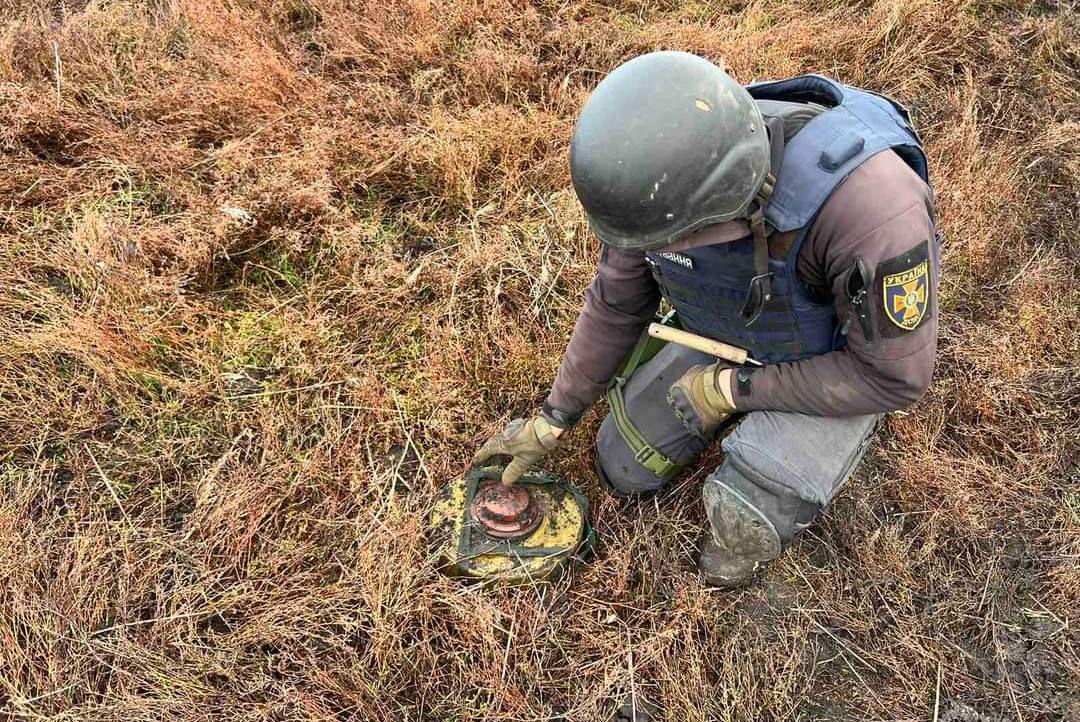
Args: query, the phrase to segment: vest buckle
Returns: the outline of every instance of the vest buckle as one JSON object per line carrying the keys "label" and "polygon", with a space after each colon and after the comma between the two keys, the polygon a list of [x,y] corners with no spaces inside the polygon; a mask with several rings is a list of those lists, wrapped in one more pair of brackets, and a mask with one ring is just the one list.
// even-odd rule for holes
{"label": "vest buckle", "polygon": [[754,276],[750,281],[746,299],[740,313],[744,321],[745,326],[749,327],[759,318],[765,306],[772,298],[771,283],[765,284],[766,279],[771,281],[772,271]]}

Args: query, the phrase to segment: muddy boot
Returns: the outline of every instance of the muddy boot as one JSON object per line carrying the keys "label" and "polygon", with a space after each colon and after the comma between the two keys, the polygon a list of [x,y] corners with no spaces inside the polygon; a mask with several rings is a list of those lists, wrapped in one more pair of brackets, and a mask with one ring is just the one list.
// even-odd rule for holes
{"label": "muddy boot", "polygon": [[705,583],[710,587],[735,588],[747,585],[765,563],[732,554],[715,541],[710,530],[705,530],[699,540],[695,561]]}
{"label": "muddy boot", "polygon": [[740,492],[724,483],[719,475],[712,475],[707,481],[703,491],[705,505],[710,521],[709,526],[699,540],[697,563],[707,585],[728,588],[745,585],[764,564],[778,556],[781,550],[781,541],[773,524],[763,512]]}

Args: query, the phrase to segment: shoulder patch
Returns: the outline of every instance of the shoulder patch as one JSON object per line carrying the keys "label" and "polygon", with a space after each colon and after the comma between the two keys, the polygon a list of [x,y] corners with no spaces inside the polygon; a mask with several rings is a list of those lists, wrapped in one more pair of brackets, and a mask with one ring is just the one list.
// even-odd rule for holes
{"label": "shoulder patch", "polygon": [[878,265],[876,274],[880,290],[880,301],[882,312],[882,321],[879,325],[882,335],[888,337],[916,330],[928,315],[928,310],[931,299],[931,280],[929,264],[928,244],[924,242],[904,254],[882,262]]}

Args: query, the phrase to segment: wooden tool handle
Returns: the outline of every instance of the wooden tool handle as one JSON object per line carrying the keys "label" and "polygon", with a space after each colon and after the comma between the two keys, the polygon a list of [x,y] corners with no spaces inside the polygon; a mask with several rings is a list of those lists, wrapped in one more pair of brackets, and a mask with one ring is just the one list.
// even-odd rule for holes
{"label": "wooden tool handle", "polygon": [[748,352],[743,349],[681,330],[655,323],[651,323],[648,330],[650,336],[697,350],[732,362],[736,364],[745,364],[748,359]]}

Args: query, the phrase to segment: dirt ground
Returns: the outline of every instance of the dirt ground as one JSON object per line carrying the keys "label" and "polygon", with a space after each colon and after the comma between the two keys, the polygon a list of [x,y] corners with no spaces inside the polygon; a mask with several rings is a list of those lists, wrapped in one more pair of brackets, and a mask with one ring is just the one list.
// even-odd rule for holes
{"label": "dirt ground", "polygon": [[[983,722],[1080,719],[1080,5],[1054,0],[756,0],[750,1],[448,0],[11,0],[0,4],[0,718],[18,720],[607,720],[629,695],[664,720],[927,720]],[[660,48],[691,50],[724,64],[742,81],[816,71],[897,96],[911,106],[927,144],[945,241],[939,362],[932,390],[915,408],[889,417],[866,462],[823,520],[746,591],[709,591],[691,569],[688,553],[704,521],[699,485],[718,455],[649,502],[620,504],[602,494],[592,476],[592,437],[605,409],[592,411],[550,467],[587,493],[601,541],[596,560],[556,587],[486,592],[438,576],[425,539],[433,497],[491,431],[540,404],[553,377],[599,251],[569,188],[567,148],[575,114],[602,75],[630,56]]]}

